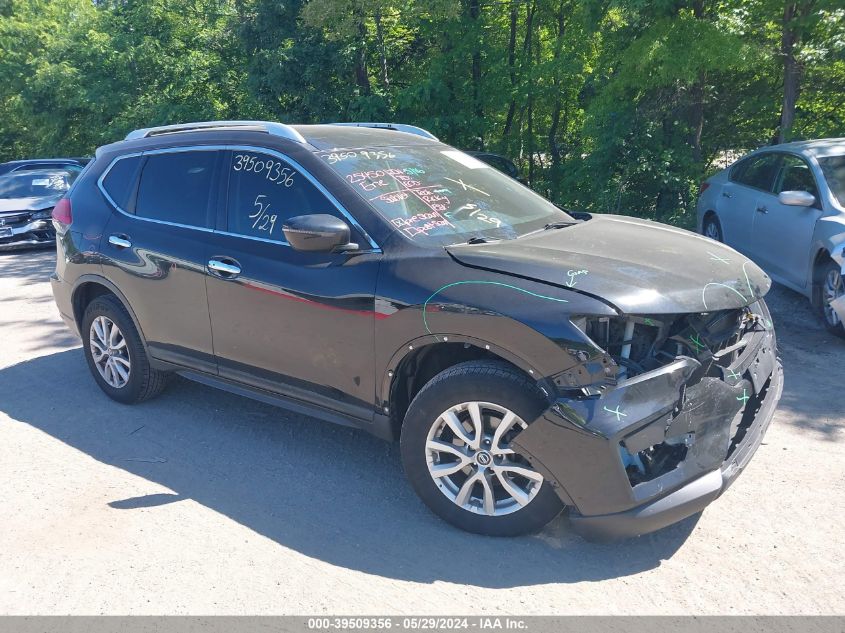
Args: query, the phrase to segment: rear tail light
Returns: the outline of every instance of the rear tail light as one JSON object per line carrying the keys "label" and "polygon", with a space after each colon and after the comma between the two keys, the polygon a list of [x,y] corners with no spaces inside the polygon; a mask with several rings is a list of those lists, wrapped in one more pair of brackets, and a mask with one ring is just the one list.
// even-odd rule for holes
{"label": "rear tail light", "polygon": [[710,183],[705,181],[705,182],[700,183],[700,186],[699,195],[703,194],[710,186]]}
{"label": "rear tail light", "polygon": [[72,222],[72,206],[70,200],[67,198],[62,198],[54,207],[51,215],[53,220],[57,223],[64,226],[70,225]]}

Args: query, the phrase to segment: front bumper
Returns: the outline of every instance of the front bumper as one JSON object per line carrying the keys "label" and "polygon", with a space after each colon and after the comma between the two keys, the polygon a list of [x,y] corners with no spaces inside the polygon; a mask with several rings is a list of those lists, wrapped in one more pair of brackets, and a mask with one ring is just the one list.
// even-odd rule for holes
{"label": "front bumper", "polygon": [[55,233],[51,221],[46,220],[34,220],[20,226],[0,227],[0,251],[6,251],[41,246],[55,246]]}
{"label": "front bumper", "polygon": [[[587,538],[598,540],[629,537],[649,533],[698,513],[723,492],[741,472],[759,446],[773,416],[782,392],[784,374],[776,355],[774,332],[770,329],[749,334],[744,348],[719,377],[704,377],[693,385],[686,384],[699,365],[695,359],[683,357],[657,370],[637,376],[598,398],[579,400],[558,400],[512,442],[549,480],[569,507],[573,529]],[[656,447],[682,457],[643,477],[636,473],[637,456]]]}

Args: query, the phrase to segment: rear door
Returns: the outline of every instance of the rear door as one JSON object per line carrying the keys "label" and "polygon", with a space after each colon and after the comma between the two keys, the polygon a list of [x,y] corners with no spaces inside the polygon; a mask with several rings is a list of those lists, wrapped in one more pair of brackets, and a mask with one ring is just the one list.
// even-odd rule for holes
{"label": "rear door", "polygon": [[101,179],[101,187],[116,209],[107,225],[102,245],[104,274],[122,291],[137,317],[151,354],[157,358],[210,373],[216,373],[206,291],[207,238],[211,233],[216,214],[218,170],[223,151],[200,148],[176,148],[119,158]]}
{"label": "rear door", "polygon": [[[790,283],[802,287],[806,286],[810,247],[816,222],[821,214],[818,190],[811,168],[801,157],[791,154],[784,154],[780,163],[773,194],[762,200],[761,208],[755,215],[753,227],[753,255],[767,270]],[[809,192],[817,198],[814,206],[800,207],[782,204],[776,197],[781,191],[797,191]]]}
{"label": "rear door", "polygon": [[[229,272],[209,268],[208,295],[216,355],[220,376],[367,421],[373,416],[375,287],[381,254],[328,192],[298,164],[281,154],[269,151],[232,149],[224,167],[229,180],[227,213],[220,221],[219,231],[211,235],[210,266],[226,265]],[[281,225],[290,217],[317,213],[333,214],[350,224],[352,241],[361,244],[360,254],[299,252],[286,242]]]}
{"label": "rear door", "polygon": [[752,227],[761,198],[771,193],[780,158],[777,153],[764,153],[751,156],[734,165],[731,169],[728,182],[723,187],[717,211],[722,224],[724,241],[730,246],[749,256],[752,252]]}

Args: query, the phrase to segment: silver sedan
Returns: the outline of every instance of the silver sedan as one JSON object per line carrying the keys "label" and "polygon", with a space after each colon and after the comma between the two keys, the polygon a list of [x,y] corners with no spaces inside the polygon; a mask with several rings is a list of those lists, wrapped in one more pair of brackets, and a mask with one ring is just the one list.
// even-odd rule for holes
{"label": "silver sedan", "polygon": [[698,229],[706,236],[729,245],[755,261],[776,281],[805,295],[817,310],[829,330],[845,338],[845,285],[842,278],[845,273],[845,138],[798,142],[766,147],[750,153],[703,183],[697,205]]}

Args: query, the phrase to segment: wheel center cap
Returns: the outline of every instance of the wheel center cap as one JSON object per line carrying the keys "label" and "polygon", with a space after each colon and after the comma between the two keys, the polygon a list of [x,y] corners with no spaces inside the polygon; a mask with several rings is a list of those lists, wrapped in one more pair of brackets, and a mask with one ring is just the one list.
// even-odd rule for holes
{"label": "wheel center cap", "polygon": [[490,453],[486,451],[482,450],[477,453],[475,459],[477,464],[481,466],[489,466],[492,462],[492,457]]}

